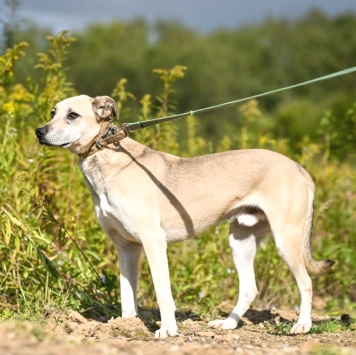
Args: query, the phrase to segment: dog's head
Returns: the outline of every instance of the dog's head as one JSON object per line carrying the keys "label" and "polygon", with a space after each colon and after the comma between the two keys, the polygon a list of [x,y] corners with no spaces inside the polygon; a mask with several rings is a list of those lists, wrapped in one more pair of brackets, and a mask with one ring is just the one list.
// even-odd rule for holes
{"label": "dog's head", "polygon": [[85,95],[81,95],[68,98],[58,103],[51,112],[52,120],[40,128],[36,129],[36,135],[40,144],[51,146],[56,146],[66,148],[77,155],[84,152],[103,132],[103,123],[109,122],[112,116],[117,117],[117,107],[115,101],[111,98],[107,96],[101,96],[93,98]]}

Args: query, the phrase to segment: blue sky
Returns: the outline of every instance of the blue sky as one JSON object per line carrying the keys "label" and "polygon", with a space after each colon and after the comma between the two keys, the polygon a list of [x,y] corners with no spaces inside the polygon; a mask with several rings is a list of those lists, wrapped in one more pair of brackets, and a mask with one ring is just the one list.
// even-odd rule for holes
{"label": "blue sky", "polygon": [[[356,0],[244,0],[154,0],[58,0],[22,0],[18,13],[20,17],[35,23],[40,26],[50,28],[55,32],[65,29],[72,30],[81,30],[93,23],[103,23],[118,20],[128,21],[138,17],[144,18],[151,23],[158,19],[177,20],[194,29],[204,32],[208,32],[220,28],[231,28],[250,23],[257,23],[269,16],[294,19],[304,15],[313,8],[317,8],[330,15],[335,15],[347,12],[356,12]],[[3,10],[3,0],[1,0],[0,11]]]}

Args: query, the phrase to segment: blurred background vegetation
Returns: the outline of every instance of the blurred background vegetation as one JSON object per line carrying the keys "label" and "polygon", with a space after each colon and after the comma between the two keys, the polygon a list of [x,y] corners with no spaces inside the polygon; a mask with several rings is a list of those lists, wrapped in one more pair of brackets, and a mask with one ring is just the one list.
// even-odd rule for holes
{"label": "blurred background vegetation", "polygon": [[[261,24],[202,34],[176,23],[160,22],[149,24],[142,20],[93,26],[82,32],[71,34],[64,32],[55,35],[33,25],[21,29],[9,21],[5,23],[1,44],[0,75],[0,318],[16,315],[31,317],[42,314],[45,307],[72,308],[92,314],[118,315],[120,302],[118,268],[114,249],[96,222],[91,201],[73,157],[66,151],[40,147],[35,138],[34,129],[49,120],[51,107],[58,101],[75,94],[112,95],[118,102],[121,122],[129,122],[197,109],[293,84],[354,66],[356,55],[356,16],[352,14],[331,18],[314,10],[308,16],[293,22],[270,19]],[[135,133],[134,138],[152,147],[185,156],[242,148],[266,148],[281,152],[304,165],[311,173],[317,185],[312,248],[317,259],[329,258],[338,261],[331,272],[315,279],[316,308],[320,311],[354,312],[356,299],[355,277],[356,219],[356,98],[355,74],[346,76],[248,102],[239,106],[204,114]],[[227,223],[197,238],[182,244],[169,246],[169,255],[173,289],[178,309],[191,309],[201,314],[214,314],[224,300],[235,302],[239,285],[227,244]],[[265,307],[294,306],[300,302],[297,289],[287,268],[278,256],[271,238],[260,248],[255,265],[260,293],[256,305]],[[147,263],[143,260],[138,303],[143,307],[157,307]]]}
{"label": "blurred background vegetation", "polygon": [[[154,68],[170,68],[177,64],[188,67],[186,77],[176,84],[174,99],[179,113],[256,94],[300,82],[340,70],[355,65],[356,51],[356,37],[355,32],[356,14],[330,18],[315,10],[306,17],[294,22],[270,19],[259,25],[240,27],[234,30],[223,30],[204,35],[191,30],[178,23],[159,22],[155,24],[149,24],[141,20],[125,23],[116,22],[105,25],[95,25],[82,32],[73,34],[78,40],[72,44],[66,63],[68,79],[78,91],[92,96],[110,93],[120,77],[128,80],[127,89],[139,98],[148,93],[158,96],[161,86],[158,76],[153,73]],[[338,79],[296,89],[282,94],[269,96],[260,101],[260,105],[266,112],[264,131],[288,139],[293,149],[305,134],[315,141],[323,138],[318,126],[326,111],[332,111],[343,116],[354,100],[356,91],[354,74]],[[16,32],[11,35],[12,44],[25,40],[29,45],[26,56],[20,59],[15,72],[16,81],[24,83],[29,75],[36,81],[43,77],[43,72],[34,69],[37,59],[36,53],[45,51],[49,44],[45,39],[46,31],[33,26]],[[204,114],[204,124],[199,124],[199,131],[215,144],[227,131],[231,136],[244,119],[234,109]],[[132,110],[120,118],[124,121],[135,120],[138,113],[137,103],[132,103]],[[324,119],[332,131],[337,125],[330,115]],[[344,155],[350,149],[342,149],[335,136],[335,148],[343,150],[334,154]]]}

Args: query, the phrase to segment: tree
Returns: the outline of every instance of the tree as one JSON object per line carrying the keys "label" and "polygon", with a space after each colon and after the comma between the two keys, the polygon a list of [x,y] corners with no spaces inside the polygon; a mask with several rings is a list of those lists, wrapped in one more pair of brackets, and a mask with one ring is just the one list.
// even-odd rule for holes
{"label": "tree", "polygon": [[20,0],[4,0],[5,10],[3,14],[2,18],[0,18],[0,22],[2,26],[2,36],[0,44],[0,50],[2,54],[8,49],[12,47],[15,43],[14,38],[15,34],[18,29],[19,23],[17,15],[17,10],[20,4]]}

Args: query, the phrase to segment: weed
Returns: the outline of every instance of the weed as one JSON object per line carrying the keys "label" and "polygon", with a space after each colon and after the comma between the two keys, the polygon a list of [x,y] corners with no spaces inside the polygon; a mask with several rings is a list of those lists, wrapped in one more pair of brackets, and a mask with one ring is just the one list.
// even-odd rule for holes
{"label": "weed", "polygon": [[[340,331],[353,330],[355,322],[353,321],[347,324],[345,324],[342,320],[336,319],[330,319],[321,321],[317,322],[314,322],[309,334],[333,333],[340,332]],[[273,321],[269,322],[265,322],[261,325],[277,335],[288,335],[293,325],[291,322],[285,321],[279,321],[277,318]]]}
{"label": "weed", "polygon": [[314,324],[310,332],[312,334],[331,333],[335,333],[341,331],[350,330],[351,328],[351,324],[347,325],[340,320],[336,319],[329,319],[331,320],[326,320],[316,324]]}
{"label": "weed", "polygon": [[275,321],[275,327],[274,325],[275,331],[275,333],[278,335],[286,335],[290,334],[290,330],[291,330],[293,325],[291,322],[283,321]]}

